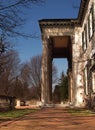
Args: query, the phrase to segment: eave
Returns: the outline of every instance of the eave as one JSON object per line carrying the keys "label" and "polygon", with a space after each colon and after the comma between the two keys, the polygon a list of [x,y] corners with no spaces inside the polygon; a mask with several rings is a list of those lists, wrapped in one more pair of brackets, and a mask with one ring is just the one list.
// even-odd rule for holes
{"label": "eave", "polygon": [[90,0],[81,0],[81,2],[79,10],[78,17],[75,19],[45,19],[39,20],[39,24],[42,32],[42,28],[48,27],[52,28],[53,27],[67,27],[74,28],[76,26],[82,26],[86,11],[87,10],[88,4]]}

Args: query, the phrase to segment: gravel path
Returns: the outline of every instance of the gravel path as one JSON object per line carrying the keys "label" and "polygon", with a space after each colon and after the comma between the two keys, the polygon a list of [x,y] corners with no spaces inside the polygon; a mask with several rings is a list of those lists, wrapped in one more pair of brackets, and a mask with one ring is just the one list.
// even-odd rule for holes
{"label": "gravel path", "polygon": [[38,112],[32,113],[23,117],[18,120],[6,122],[1,123],[0,128],[0,130],[95,130],[95,117],[91,116],[90,117],[74,116],[70,115],[65,109],[59,108],[43,108],[43,109],[36,111]]}

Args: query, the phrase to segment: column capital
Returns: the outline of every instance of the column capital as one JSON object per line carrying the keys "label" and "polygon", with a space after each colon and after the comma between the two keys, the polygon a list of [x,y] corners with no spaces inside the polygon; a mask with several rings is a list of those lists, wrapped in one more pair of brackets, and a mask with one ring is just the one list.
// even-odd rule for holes
{"label": "column capital", "polygon": [[50,37],[46,35],[42,35],[42,40],[48,40],[49,38]]}

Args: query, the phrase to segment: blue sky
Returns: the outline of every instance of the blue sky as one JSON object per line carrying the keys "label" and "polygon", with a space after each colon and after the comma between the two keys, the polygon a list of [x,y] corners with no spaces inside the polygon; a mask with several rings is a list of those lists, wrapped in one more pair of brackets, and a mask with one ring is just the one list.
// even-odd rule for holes
{"label": "blue sky", "polygon": [[[18,38],[18,39],[15,46],[16,49],[19,53],[20,58],[22,62],[26,62],[27,61],[32,57],[37,55],[42,54],[42,47],[41,34],[39,26],[38,20],[45,19],[53,19],[72,18],[76,18],[78,14],[78,9],[80,8],[73,8],[73,6],[75,6],[79,7],[80,1],[81,0],[45,0],[45,3],[40,5],[33,5],[32,9],[30,10],[26,10],[26,12],[24,16],[27,20],[25,24],[21,29],[22,30],[27,33],[33,34],[36,33],[39,37],[40,38],[30,39]],[[57,66],[59,74],[63,69],[66,73],[67,68],[67,64],[66,59],[54,59],[55,65]]]}

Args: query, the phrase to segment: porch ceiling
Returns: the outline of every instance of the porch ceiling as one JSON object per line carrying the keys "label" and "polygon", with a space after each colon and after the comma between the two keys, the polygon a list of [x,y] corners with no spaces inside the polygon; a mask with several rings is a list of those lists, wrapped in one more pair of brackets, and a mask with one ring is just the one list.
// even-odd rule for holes
{"label": "porch ceiling", "polygon": [[67,48],[70,40],[68,36],[63,36],[65,37],[61,36],[55,36],[57,37],[53,37],[54,48]]}
{"label": "porch ceiling", "polygon": [[70,36],[55,36],[57,37],[52,37],[53,45],[53,57],[55,58],[59,58],[63,57],[64,58],[68,58],[70,56],[71,42]]}

